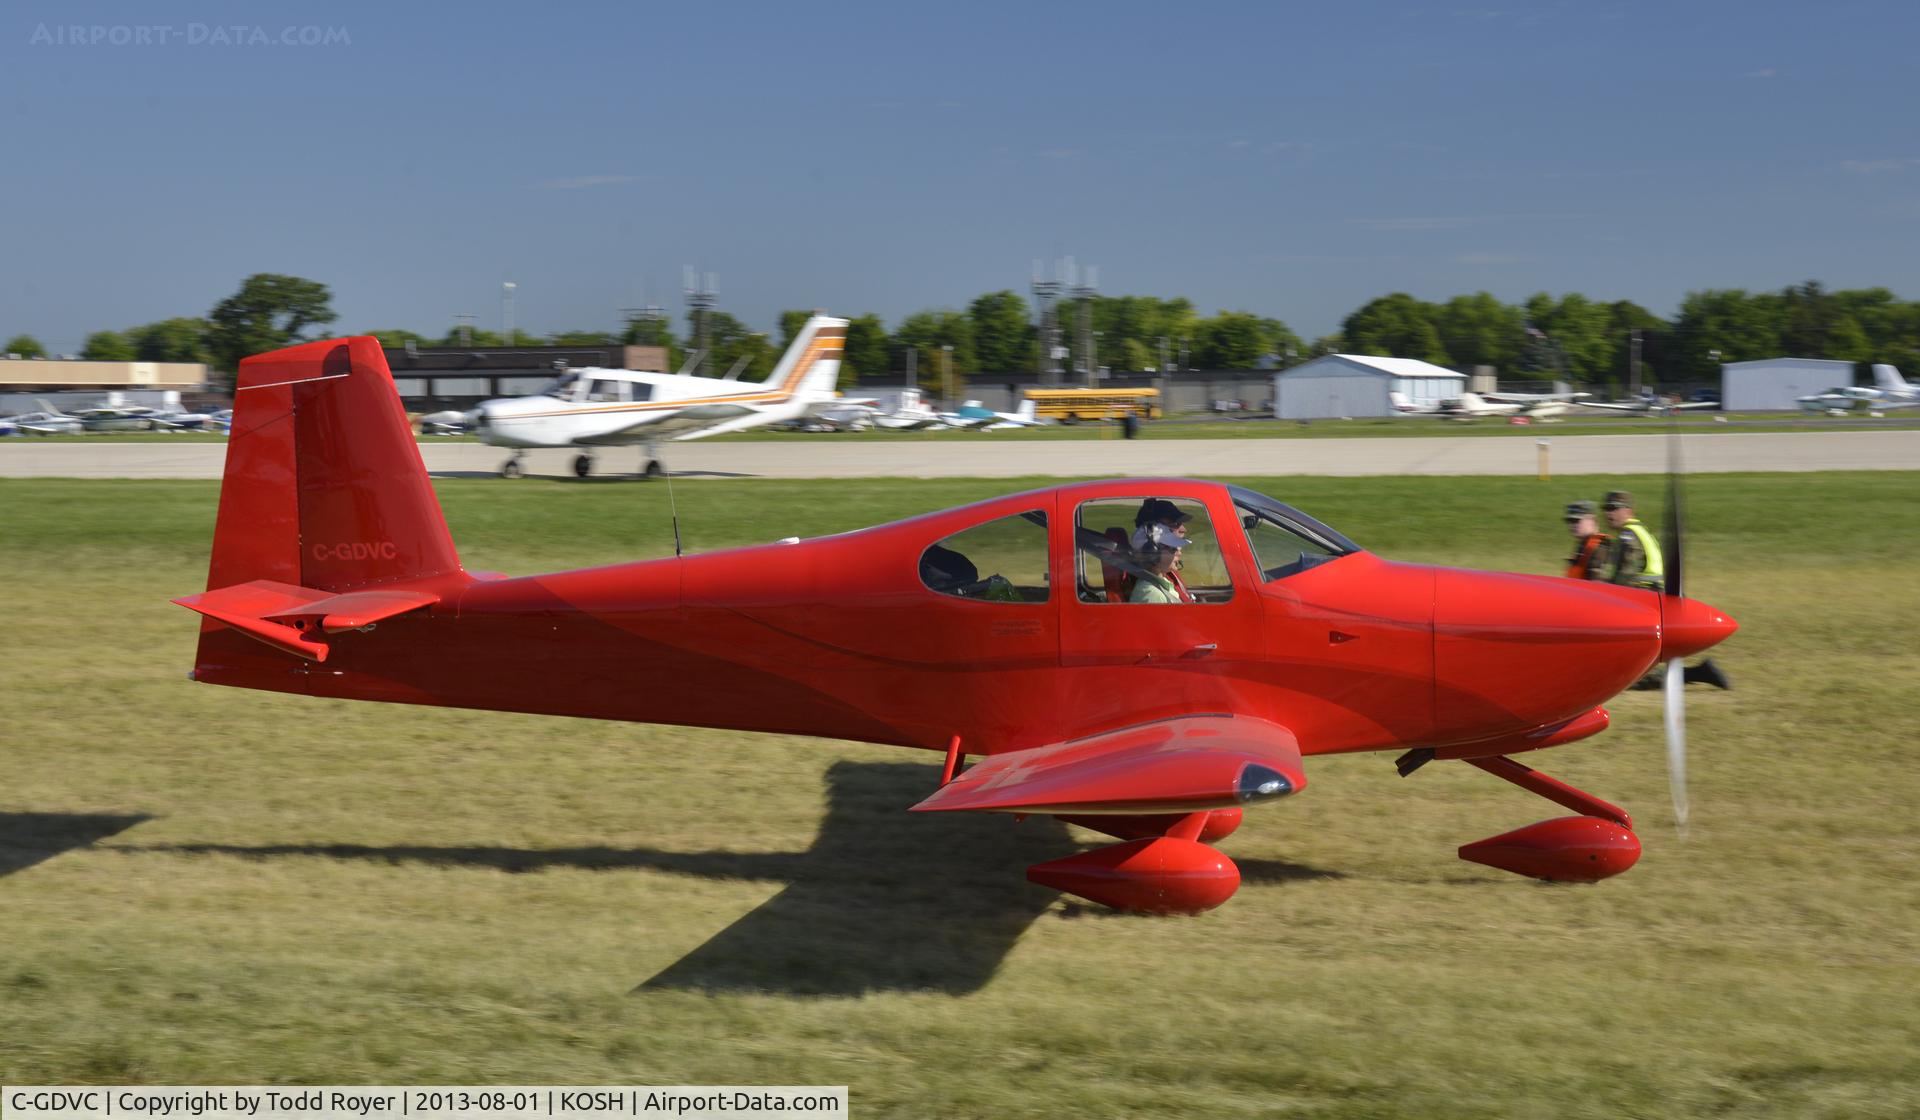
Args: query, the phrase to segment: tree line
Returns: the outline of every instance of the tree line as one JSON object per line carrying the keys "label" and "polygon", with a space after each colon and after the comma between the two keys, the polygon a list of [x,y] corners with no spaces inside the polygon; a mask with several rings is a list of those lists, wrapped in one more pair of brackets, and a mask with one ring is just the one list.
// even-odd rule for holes
{"label": "tree line", "polygon": [[[1588,386],[1624,386],[1636,361],[1644,384],[1717,381],[1720,363],[1783,356],[1920,366],[1920,301],[1903,301],[1885,288],[1834,290],[1812,280],[1777,292],[1713,289],[1689,293],[1670,320],[1627,300],[1606,302],[1575,293],[1539,293],[1513,305],[1482,291],[1433,303],[1399,292],[1374,299],[1345,317],[1339,332],[1305,342],[1280,319],[1232,309],[1203,317],[1187,298],[1100,295],[1058,301],[1060,366],[1071,381],[1084,366],[1082,346],[1089,333],[1094,364],[1113,370],[1195,369],[1244,370],[1268,364],[1284,367],[1321,354],[1340,352],[1414,358],[1465,371],[1484,364],[1509,377],[1551,378]],[[901,374],[912,353],[920,384],[938,387],[949,368],[956,378],[1031,372],[1039,365],[1041,340],[1027,299],[1013,290],[980,294],[962,309],[927,309],[907,315],[891,329],[873,313],[850,318],[842,381]],[[320,336],[336,319],[327,285],[293,276],[257,273],[203,318],[182,317],[88,336],[81,356],[87,359],[192,362],[231,372],[242,357]],[[388,346],[591,346],[635,344],[664,346],[672,369],[683,366],[695,328],[691,318],[682,333],[666,318],[640,318],[613,330],[574,330],[540,336],[457,327],[437,337],[402,329],[368,330]],[[724,311],[709,310],[706,326],[710,352],[697,371],[715,376],[737,369],[743,379],[765,377],[810,313],[794,309],[779,314],[777,341]],[[45,356],[33,337],[18,334],[0,352]]]}

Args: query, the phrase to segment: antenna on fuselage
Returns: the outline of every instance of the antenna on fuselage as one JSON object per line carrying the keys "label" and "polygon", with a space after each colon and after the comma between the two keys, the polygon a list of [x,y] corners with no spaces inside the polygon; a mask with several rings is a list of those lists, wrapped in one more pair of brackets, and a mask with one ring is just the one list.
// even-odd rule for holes
{"label": "antenna on fuselage", "polygon": [[662,472],[669,497],[670,517],[674,547],[674,555],[677,560],[682,554],[682,544],[677,515],[677,505],[674,496],[671,471],[663,468]]}

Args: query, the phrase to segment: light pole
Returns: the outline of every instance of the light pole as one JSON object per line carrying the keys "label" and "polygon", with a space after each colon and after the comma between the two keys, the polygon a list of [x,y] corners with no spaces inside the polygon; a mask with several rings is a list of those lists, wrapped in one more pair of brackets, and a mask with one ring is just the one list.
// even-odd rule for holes
{"label": "light pole", "polygon": [[951,408],[952,405],[952,361],[953,345],[943,343],[942,348],[943,384],[943,397]]}
{"label": "light pole", "polygon": [[514,293],[517,286],[513,281],[505,281],[502,286],[503,346],[510,346],[514,345],[513,311],[513,303]]}

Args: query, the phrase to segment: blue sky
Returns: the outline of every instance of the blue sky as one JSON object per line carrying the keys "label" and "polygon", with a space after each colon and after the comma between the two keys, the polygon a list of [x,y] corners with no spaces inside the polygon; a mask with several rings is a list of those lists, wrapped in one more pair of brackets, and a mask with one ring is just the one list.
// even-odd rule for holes
{"label": "blue sky", "polygon": [[[331,285],[341,332],[397,326],[438,334],[466,312],[497,328],[501,280],[517,282],[516,323],[533,331],[608,327],[644,293],[678,312],[682,265],[718,273],[722,306],[764,330],[786,306],[900,316],[1028,282],[1034,259],[1068,255],[1098,266],[1105,292],[1190,296],[1207,313],[1226,306],[1277,316],[1313,337],[1369,298],[1400,289],[1428,299],[1483,289],[1510,300],[1544,289],[1635,300],[1664,315],[1696,287],[1881,286],[1920,299],[1920,123],[1911,64],[1920,6],[1898,3],[1396,3],[803,5],[28,3],[0,6],[0,257],[0,336],[29,331],[56,351],[76,350],[88,331],[205,312],[252,271],[293,272]],[[305,28],[343,29],[346,41],[299,46]]]}

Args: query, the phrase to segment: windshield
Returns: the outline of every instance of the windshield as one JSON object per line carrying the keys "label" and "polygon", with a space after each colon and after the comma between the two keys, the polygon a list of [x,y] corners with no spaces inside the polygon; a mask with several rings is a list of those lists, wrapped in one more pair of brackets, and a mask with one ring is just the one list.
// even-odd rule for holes
{"label": "windshield", "polygon": [[540,391],[541,395],[552,397],[563,400],[569,400],[572,396],[572,388],[580,378],[577,373],[569,371],[561,373],[546,384]]}
{"label": "windshield", "polygon": [[1360,550],[1359,546],[1328,526],[1293,508],[1264,495],[1239,487],[1228,487],[1263,578],[1268,581],[1278,580]]}

